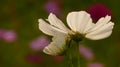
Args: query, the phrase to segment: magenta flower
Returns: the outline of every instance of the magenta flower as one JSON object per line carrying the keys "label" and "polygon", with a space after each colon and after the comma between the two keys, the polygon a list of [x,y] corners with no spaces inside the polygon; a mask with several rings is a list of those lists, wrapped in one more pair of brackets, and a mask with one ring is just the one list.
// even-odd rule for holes
{"label": "magenta flower", "polygon": [[85,58],[88,60],[90,60],[94,58],[93,52],[91,51],[92,50],[82,45],[80,45],[79,48],[80,54]]}
{"label": "magenta flower", "polygon": [[104,65],[100,63],[92,63],[88,64],[88,67],[104,67]]}
{"label": "magenta flower", "polygon": [[43,58],[41,56],[33,54],[28,55],[26,56],[26,60],[31,63],[39,63],[43,62]]}
{"label": "magenta flower", "polygon": [[7,31],[5,31],[3,35],[3,39],[7,42],[13,42],[17,40],[17,35],[15,31],[11,30]]}
{"label": "magenta flower", "polygon": [[48,1],[45,5],[45,10],[49,13],[53,13],[57,15],[57,16],[61,16],[61,15],[60,2],[58,1]]}
{"label": "magenta flower", "polygon": [[105,5],[101,3],[98,3],[93,5],[86,11],[91,14],[92,19],[96,22],[97,21],[102,17],[106,17],[104,16],[109,15],[111,16],[112,14],[110,9],[105,6]]}
{"label": "magenta flower", "polygon": [[47,46],[50,42],[50,41],[47,37],[43,36],[39,37],[36,39],[30,42],[30,48],[31,48],[36,51],[43,50],[45,46]]}

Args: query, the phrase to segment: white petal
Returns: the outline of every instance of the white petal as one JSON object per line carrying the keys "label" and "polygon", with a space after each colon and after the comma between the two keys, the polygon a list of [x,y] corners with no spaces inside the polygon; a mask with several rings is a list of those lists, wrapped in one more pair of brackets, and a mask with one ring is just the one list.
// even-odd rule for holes
{"label": "white petal", "polygon": [[111,31],[113,28],[114,23],[110,22],[106,24],[105,24],[100,28],[95,31],[87,33],[89,35],[94,34],[92,35],[96,34],[100,34],[108,31]]}
{"label": "white petal", "polygon": [[55,45],[51,45],[50,43],[50,45],[44,48],[43,52],[50,55],[55,56],[56,56],[61,54],[61,50]]}
{"label": "white petal", "polygon": [[50,13],[50,14],[47,20],[51,23],[50,24],[62,30],[67,33],[68,33],[68,28],[64,25],[62,21],[57,18],[54,14]]}
{"label": "white petal", "polygon": [[111,20],[111,16],[106,15],[106,16],[99,19],[96,24],[98,24],[98,25],[102,23],[104,24],[109,22]]}
{"label": "white petal", "polygon": [[87,25],[91,25],[92,27],[93,22],[92,24],[92,20],[89,14],[88,13],[83,11],[84,12],[79,12],[79,15],[78,16],[82,18],[78,18],[77,29],[78,32],[82,34],[83,34],[83,33],[85,29],[91,27]]}
{"label": "white petal", "polygon": [[108,16],[108,15],[104,18],[105,17],[100,18],[93,28],[88,32],[90,32],[94,31],[102,27],[103,27],[103,25],[107,23],[111,20],[111,16]]}
{"label": "white petal", "polygon": [[110,36],[112,32],[113,31],[108,31],[110,32],[103,33],[105,34],[97,35],[86,36],[86,38],[93,40],[98,40],[106,38]]}
{"label": "white petal", "polygon": [[65,51],[66,43],[66,39],[67,35],[59,33],[55,35],[52,40],[54,41],[52,42],[47,46],[44,48],[43,52],[47,53],[45,54],[54,55],[52,56],[60,55]]}
{"label": "white petal", "polygon": [[77,26],[78,18],[77,20],[78,15],[77,17],[78,12],[72,12],[68,14],[67,17],[67,23],[70,28],[74,31],[77,31],[76,24]]}
{"label": "white petal", "polygon": [[65,33],[65,32],[59,29],[52,26],[44,21],[45,20],[40,19],[38,20],[39,24],[39,29],[44,33],[48,35],[53,36],[56,34],[54,33],[60,32]]}
{"label": "white petal", "polygon": [[50,35],[54,35],[54,31],[55,32],[51,26],[43,20],[41,19],[38,20],[39,24],[39,29],[44,33]]}
{"label": "white petal", "polygon": [[95,31],[88,33],[87,33],[85,37],[89,39],[96,40],[102,39],[106,38],[111,35],[114,24],[115,23],[110,22],[104,25],[100,28]]}
{"label": "white petal", "polygon": [[96,24],[92,23],[92,19],[90,19],[88,23],[87,23],[85,28],[83,32],[83,34],[85,34],[89,32],[90,29],[91,31],[92,27]]}
{"label": "white petal", "polygon": [[83,33],[84,29],[85,29],[88,22],[92,22],[91,21],[90,15],[86,12],[84,11],[81,11],[77,12],[72,12],[68,14],[67,19],[67,24],[69,25],[72,30],[77,31],[81,33]]}

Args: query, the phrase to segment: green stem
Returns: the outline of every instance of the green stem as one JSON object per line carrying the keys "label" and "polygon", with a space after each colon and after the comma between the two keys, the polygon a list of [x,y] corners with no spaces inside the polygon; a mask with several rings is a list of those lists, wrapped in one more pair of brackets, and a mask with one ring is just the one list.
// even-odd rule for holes
{"label": "green stem", "polygon": [[69,46],[66,52],[66,56],[65,54],[66,57],[67,67],[80,67],[80,62],[79,49],[79,44],[80,43],[76,42],[70,40],[68,44]]}

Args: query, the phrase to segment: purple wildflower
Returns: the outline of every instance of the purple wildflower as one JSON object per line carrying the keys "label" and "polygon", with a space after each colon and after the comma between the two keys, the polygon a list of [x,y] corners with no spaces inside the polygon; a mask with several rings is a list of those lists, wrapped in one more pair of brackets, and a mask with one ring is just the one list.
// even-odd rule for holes
{"label": "purple wildflower", "polygon": [[17,40],[17,35],[15,31],[11,30],[7,31],[5,31],[3,35],[3,39],[7,42],[13,42]]}
{"label": "purple wildflower", "polygon": [[79,48],[80,54],[85,58],[89,60],[93,59],[94,56],[92,51],[88,48],[82,45],[80,45]]}
{"label": "purple wildflower", "polygon": [[45,46],[47,46],[50,42],[49,38],[48,40],[47,38],[48,37],[42,36],[40,37],[39,37],[36,39],[30,42],[30,48],[32,48],[34,50],[38,51],[39,50],[43,50]]}
{"label": "purple wildflower", "polygon": [[58,1],[48,1],[45,5],[45,10],[49,13],[53,13],[57,15],[57,16],[61,16],[61,15],[60,2]]}

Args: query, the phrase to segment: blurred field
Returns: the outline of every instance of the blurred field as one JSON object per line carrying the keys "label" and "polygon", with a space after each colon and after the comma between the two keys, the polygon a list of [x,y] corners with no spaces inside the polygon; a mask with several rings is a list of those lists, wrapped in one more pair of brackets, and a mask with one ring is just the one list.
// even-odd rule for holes
{"label": "blurred field", "polygon": [[[90,59],[83,56],[81,52],[81,67],[116,67],[120,67],[120,3],[119,5],[120,1],[118,0],[1,0],[0,3],[0,67],[65,67],[65,63],[64,58],[59,56],[55,57],[44,54],[42,51],[43,48],[37,48],[35,47],[37,46],[32,46],[30,45],[38,44],[38,47],[39,47],[39,44],[46,44],[46,45],[51,41],[51,37],[44,34],[39,30],[38,25],[38,19],[41,18],[46,19],[48,16],[50,11],[56,14],[60,19],[66,23],[66,17],[69,12],[74,11],[87,10],[90,6],[95,4],[97,3],[101,3],[105,5],[106,5],[106,7],[110,9],[112,14],[112,20],[115,24],[112,35],[109,38],[101,40],[95,41],[93,41],[85,39],[81,44],[82,44],[91,50],[94,55],[92,60],[88,60]],[[42,36],[44,40],[40,41]],[[91,64],[96,64],[96,66],[94,65],[93,66],[89,64]]]}

